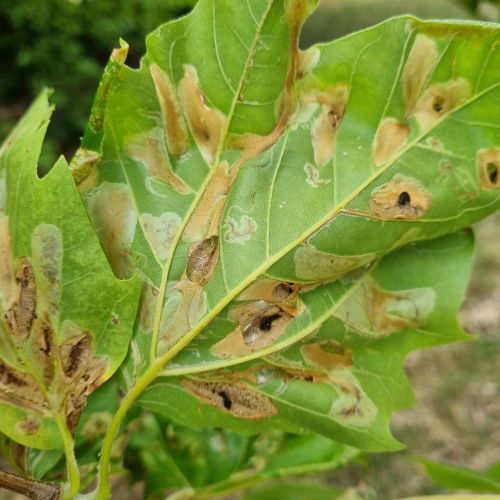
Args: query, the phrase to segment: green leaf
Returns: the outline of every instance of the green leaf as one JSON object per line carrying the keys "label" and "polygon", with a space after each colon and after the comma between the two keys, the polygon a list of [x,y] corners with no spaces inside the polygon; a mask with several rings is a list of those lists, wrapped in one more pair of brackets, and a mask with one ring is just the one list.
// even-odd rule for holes
{"label": "green leaf", "polygon": [[[500,207],[498,176],[500,153],[497,103],[500,96],[498,26],[478,23],[425,22],[403,16],[337,41],[299,52],[296,45],[300,26],[315,2],[258,0],[244,3],[201,0],[190,15],[161,27],[148,37],[148,50],[137,71],[121,64],[106,95],[102,143],[94,152],[101,161],[76,180],[115,274],[124,278],[138,271],[143,283],[141,306],[130,353],[121,373],[128,403],[161,374],[140,399],[141,405],[192,426],[221,426],[245,432],[258,432],[271,426],[287,430],[310,429],[363,449],[393,449],[399,445],[389,434],[390,414],[413,401],[401,368],[404,357],[411,349],[464,338],[454,318],[465,289],[472,248],[471,236],[460,234],[394,251],[406,244],[454,233]],[[327,367],[313,357],[326,346]],[[316,347],[291,346],[302,339]]]}
{"label": "green leaf", "polygon": [[139,288],[137,279],[123,281],[114,277],[85,211],[65,161],[62,157],[44,178],[37,177],[37,160],[52,110],[48,103],[48,93],[44,92],[34,103],[0,150],[0,400],[0,430],[19,443],[34,448],[61,448],[65,433],[74,431],[88,395],[117,370],[126,354],[132,326],[135,318]]}
{"label": "green leaf", "polygon": [[305,498],[309,500],[324,500],[325,498],[332,499],[358,500],[360,497],[353,495],[343,497],[344,492],[336,488],[320,483],[313,481],[285,480],[287,481],[277,481],[269,483],[251,490],[243,496],[243,500],[273,500],[277,498],[281,500],[301,500]]}
{"label": "green leaf", "polygon": [[494,478],[488,477],[488,473],[480,473],[460,467],[421,458],[417,460],[424,465],[431,479],[440,486],[445,488],[466,490],[481,493],[500,493],[500,481],[495,480]]}

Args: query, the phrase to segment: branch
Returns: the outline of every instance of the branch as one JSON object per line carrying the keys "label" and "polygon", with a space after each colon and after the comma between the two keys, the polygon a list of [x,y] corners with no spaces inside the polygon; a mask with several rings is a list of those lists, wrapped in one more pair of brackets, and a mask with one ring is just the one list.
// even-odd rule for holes
{"label": "branch", "polygon": [[14,492],[22,494],[33,500],[58,500],[60,497],[60,486],[43,482],[21,476],[0,470],[0,488],[4,488]]}

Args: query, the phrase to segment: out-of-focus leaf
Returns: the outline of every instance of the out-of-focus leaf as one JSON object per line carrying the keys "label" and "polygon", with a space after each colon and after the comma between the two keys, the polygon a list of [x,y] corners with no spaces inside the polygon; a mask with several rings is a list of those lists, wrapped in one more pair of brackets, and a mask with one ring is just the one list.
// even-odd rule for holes
{"label": "out-of-focus leaf", "polygon": [[485,493],[500,493],[500,481],[488,476],[488,472],[482,473],[470,470],[465,468],[421,458],[417,460],[424,465],[428,474],[435,483],[444,488],[467,490],[472,492]]}
{"label": "out-of-focus leaf", "polygon": [[243,500],[274,500],[279,498],[281,500],[303,500],[307,498],[309,500],[323,500],[327,499],[338,500],[357,500],[361,498],[355,495],[347,496],[340,489],[314,481],[294,480],[283,480],[264,484],[251,490],[243,496]]}
{"label": "out-of-focus leaf", "polygon": [[0,312],[0,430],[19,443],[34,448],[58,448],[62,446],[61,432],[74,431],[89,394],[113,374],[120,365],[126,353],[137,306],[138,280],[121,281],[113,275],[86,214],[65,161],[61,158],[45,178],[37,178],[37,159],[52,110],[48,103],[47,93],[43,93],[36,101],[0,149]]}

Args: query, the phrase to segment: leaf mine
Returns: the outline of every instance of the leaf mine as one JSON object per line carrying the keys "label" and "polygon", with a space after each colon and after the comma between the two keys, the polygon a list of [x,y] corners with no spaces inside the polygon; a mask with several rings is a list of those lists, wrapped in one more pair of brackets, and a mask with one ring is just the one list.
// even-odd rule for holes
{"label": "leaf mine", "polygon": [[[348,97],[348,86],[343,84],[333,86],[333,87],[325,91],[316,93],[314,99],[321,105],[321,112],[313,124],[312,132],[312,141],[314,152],[315,163],[322,167],[332,160],[334,151],[336,134],[343,118]],[[312,98],[306,97],[307,102]]]}
{"label": "leaf mine", "polygon": [[382,218],[391,219],[416,219],[422,217],[429,210],[431,203],[431,198],[429,194],[417,180],[397,173],[392,180],[376,188],[372,191],[369,203],[371,210]]}
{"label": "leaf mine", "polygon": [[40,390],[34,378],[29,374],[13,368],[9,366],[0,360],[0,400],[4,401],[15,406],[17,406],[35,414],[41,414],[48,410],[48,403]]}
{"label": "leaf mine", "polygon": [[[281,336],[292,321],[294,317],[290,310],[275,304],[269,303],[263,300],[259,300],[236,306],[230,310],[229,318],[239,323],[237,327],[224,338],[211,347],[211,351],[215,356],[225,358],[243,356],[264,348],[272,344]],[[294,314],[298,314],[301,309],[297,309]]]}
{"label": "leaf mine", "polygon": [[191,132],[205,161],[209,164],[213,163],[218,148],[226,125],[227,119],[219,110],[209,107],[206,103],[205,97],[200,86],[196,69],[190,65],[184,65],[184,75],[179,85],[179,91],[181,103],[185,115]]}
{"label": "leaf mine", "polygon": [[328,371],[338,370],[352,365],[352,353],[351,349],[347,349],[337,342],[333,340],[327,340],[325,341],[305,344],[300,349],[302,355],[307,363],[317,368]]}
{"label": "leaf mine", "polygon": [[438,62],[439,56],[436,42],[427,36],[422,34],[417,34],[403,70],[403,84],[406,114],[406,118],[412,113],[419,98]]}
{"label": "leaf mine", "polygon": [[16,286],[14,278],[14,272],[12,260],[12,253],[11,240],[9,232],[9,217],[0,217],[0,304],[4,310],[8,308],[14,299],[16,292]]}
{"label": "leaf mine", "polygon": [[314,188],[318,188],[331,182],[331,179],[321,179],[319,171],[313,165],[309,163],[304,163],[304,171],[306,175],[306,183],[310,186]]}
{"label": "leaf mine", "polygon": [[247,215],[241,215],[239,221],[232,217],[228,216],[225,221],[224,226],[225,230],[224,235],[224,240],[229,243],[235,243],[243,245],[253,237],[257,231],[257,223],[253,218]]}
{"label": "leaf mine", "polygon": [[[72,378],[84,369],[87,365],[92,356],[91,346],[92,342],[91,338],[88,332],[82,331],[67,340],[60,346],[60,358],[63,372],[68,378]],[[78,333],[79,329],[74,325],[65,324],[66,335],[69,329]]]}
{"label": "leaf mine", "polygon": [[191,192],[190,187],[173,171],[165,144],[165,140],[163,131],[159,126],[142,133],[138,134],[130,139],[126,148],[126,151],[129,157],[141,163],[147,171],[154,179],[161,180],[168,184],[172,189],[181,194],[187,194]]}
{"label": "leaf mine", "polygon": [[470,82],[462,78],[432,85],[426,90],[418,101],[415,108],[414,115],[422,132],[429,130],[440,119],[461,104],[470,97],[472,91]]}
{"label": "leaf mine", "polygon": [[492,148],[480,151],[477,155],[477,166],[481,187],[485,189],[500,189],[500,148]]}
{"label": "leaf mine", "polygon": [[126,278],[131,276],[133,272],[133,265],[130,255],[130,248],[134,240],[137,218],[131,193],[126,184],[103,182],[96,190],[92,191],[88,198],[88,207],[111,266],[116,276],[120,278]]}
{"label": "leaf mine", "polygon": [[374,164],[378,167],[383,165],[393,158],[405,143],[409,133],[409,128],[394,118],[389,117],[382,120],[377,131],[374,142],[373,155]]}
{"label": "leaf mine", "polygon": [[218,261],[219,249],[218,236],[214,235],[202,241],[191,246],[188,253],[188,257],[186,269],[186,274],[188,279],[193,282],[202,285],[208,282],[214,271]]}
{"label": "leaf mine", "polygon": [[152,64],[149,68],[150,73],[153,80],[162,115],[162,119],[168,151],[173,155],[179,156],[186,152],[188,148],[188,142],[187,131],[179,104],[176,95],[175,90],[167,74],[156,64]]}
{"label": "leaf mine", "polygon": [[172,212],[166,212],[158,216],[153,215],[149,213],[144,213],[139,216],[146,237],[149,242],[154,253],[160,261],[164,261],[168,256],[169,252],[177,231],[182,221],[180,216],[176,213]]}
{"label": "leaf mine", "polygon": [[5,318],[10,330],[18,342],[24,340],[29,336],[33,322],[35,318],[36,298],[36,289],[35,278],[33,268],[28,258],[22,256],[19,261],[18,268],[15,279],[17,290],[17,295],[10,307],[5,313]]}
{"label": "leaf mine", "polygon": [[247,287],[236,299],[243,301],[262,300],[272,303],[280,303],[283,307],[283,303],[292,304],[295,300],[301,288],[299,284],[284,282],[267,278],[260,278]]}
{"label": "leaf mine", "polygon": [[331,417],[344,422],[347,425],[357,427],[367,427],[372,424],[376,417],[378,412],[377,406],[371,400],[363,390],[358,380],[353,374],[345,369],[341,374],[330,378],[330,380],[337,390],[339,397],[333,401],[329,413]]}
{"label": "leaf mine", "polygon": [[340,305],[336,312],[335,316],[360,333],[373,337],[388,335],[404,329],[421,327],[425,325],[428,315],[433,311],[436,299],[436,292],[431,288],[420,288],[395,292],[382,289],[373,278],[366,278],[361,285],[357,287],[350,297]]}
{"label": "leaf mine", "polygon": [[190,380],[182,380],[181,385],[196,396],[204,403],[212,405],[225,412],[239,418],[250,419],[260,419],[272,417],[278,414],[278,410],[268,397],[256,392],[241,384],[231,384],[215,382],[205,382]]}
{"label": "leaf mine", "polygon": [[222,161],[217,167],[207,187],[186,226],[182,235],[183,240],[189,242],[198,242],[205,238],[218,233],[219,226],[225,202],[235,173],[229,171],[229,165],[226,161]]}
{"label": "leaf mine", "polygon": [[172,283],[168,286],[167,297],[163,310],[157,353],[160,355],[165,352],[187,332],[197,324],[206,312],[208,307],[207,299],[207,295],[202,286],[187,279],[183,279],[175,283]]}
{"label": "leaf mine", "polygon": [[97,166],[100,159],[99,153],[82,147],[80,147],[76,152],[69,165],[70,170],[77,186],[80,191],[85,191],[95,187],[98,183],[98,171]]}
{"label": "leaf mine", "polygon": [[304,244],[295,249],[294,256],[295,272],[298,278],[307,282],[316,282],[338,278],[370,262],[375,258],[375,254],[370,254],[354,256],[339,256],[321,252],[311,245]]}

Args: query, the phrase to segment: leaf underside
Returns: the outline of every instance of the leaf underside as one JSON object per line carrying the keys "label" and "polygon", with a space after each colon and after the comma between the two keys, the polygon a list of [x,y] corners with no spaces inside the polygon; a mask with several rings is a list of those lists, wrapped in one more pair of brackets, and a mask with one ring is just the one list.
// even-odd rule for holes
{"label": "leaf underside", "polygon": [[[123,387],[129,390],[153,364],[164,363],[160,377],[140,396],[139,405],[193,427],[214,426],[253,434],[273,427],[291,431],[311,430],[365,450],[388,450],[400,447],[389,431],[390,414],[412,403],[412,393],[403,372],[403,359],[411,350],[465,338],[455,317],[465,291],[473,247],[472,235],[463,229],[500,207],[500,110],[500,49],[498,25],[426,22],[409,17],[394,18],[378,26],[299,53],[296,46],[301,25],[316,3],[305,0],[240,2],[201,0],[191,14],[161,27],[147,38],[147,52],[138,71],[125,66],[126,46],[114,51],[103,78],[83,143],[69,167],[115,276],[125,280],[136,274],[143,283],[129,354],[120,371]],[[128,342],[127,333],[119,332],[119,352],[107,345],[102,354],[119,361]],[[133,285],[107,277],[107,286],[128,288],[131,299],[121,295],[123,307],[133,307]],[[85,292],[91,297],[101,286],[88,271],[79,273],[93,282]],[[14,256],[30,255],[25,244],[14,243]],[[14,242],[34,232],[17,227]],[[61,162],[53,170],[62,176],[66,168]]]}

